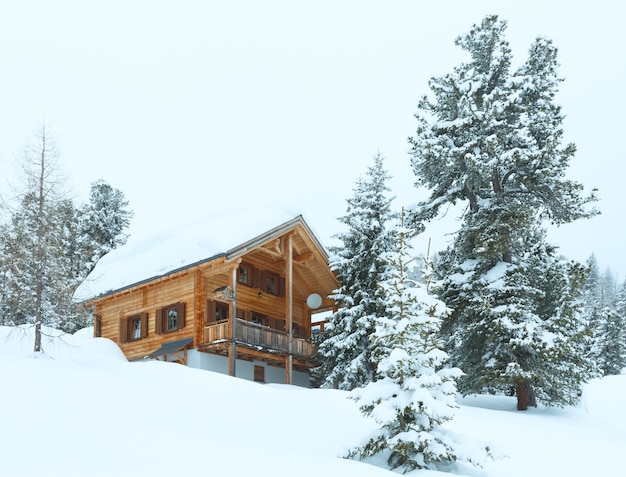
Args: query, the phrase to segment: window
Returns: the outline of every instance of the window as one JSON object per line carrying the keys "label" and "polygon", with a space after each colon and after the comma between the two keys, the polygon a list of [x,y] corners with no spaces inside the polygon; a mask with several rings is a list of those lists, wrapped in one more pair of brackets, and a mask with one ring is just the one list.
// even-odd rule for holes
{"label": "window", "polygon": [[251,286],[251,268],[249,265],[242,263],[238,268],[237,277],[238,283]]}
{"label": "window", "polygon": [[292,333],[294,337],[301,338],[305,338],[306,336],[306,328],[300,324],[294,323],[292,325]]}
{"label": "window", "polygon": [[205,324],[223,321],[227,321],[229,317],[229,304],[222,302],[210,300],[207,300],[206,305],[206,309]]}
{"label": "window", "polygon": [[270,294],[280,296],[284,296],[285,292],[285,281],[283,277],[274,272],[263,270],[261,278],[261,289],[266,292]]}
{"label": "window", "polygon": [[136,339],[140,339],[141,337],[141,319],[139,318],[134,318],[130,321],[131,327],[131,339],[135,340]]}
{"label": "window", "polygon": [[252,312],[251,320],[252,322],[253,323],[265,326],[267,326],[267,316],[256,312]]}
{"label": "window", "polygon": [[126,342],[138,340],[147,337],[148,333],[148,313],[140,313],[121,320],[120,325],[120,342]]}
{"label": "window", "polygon": [[257,382],[265,382],[265,378],[264,373],[265,369],[263,366],[255,365],[254,366],[254,381]]}
{"label": "window", "polygon": [[237,279],[238,283],[244,285],[252,287],[260,287],[260,270],[248,263],[242,262],[239,266],[237,270]]}
{"label": "window", "polygon": [[276,277],[270,274],[266,274],[264,286],[265,286],[265,291],[272,294],[277,294],[277,281]]}
{"label": "window", "polygon": [[229,312],[229,305],[225,303],[220,302],[216,302],[215,305],[215,321],[224,321],[228,320]]}
{"label": "window", "polygon": [[155,332],[161,334],[173,332],[184,328],[185,324],[185,303],[177,303],[161,308],[156,311]]}

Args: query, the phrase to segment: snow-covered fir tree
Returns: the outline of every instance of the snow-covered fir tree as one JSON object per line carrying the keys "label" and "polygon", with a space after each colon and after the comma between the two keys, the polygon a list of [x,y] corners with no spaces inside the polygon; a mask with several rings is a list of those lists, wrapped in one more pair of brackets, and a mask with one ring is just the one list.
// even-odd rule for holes
{"label": "snow-covered fir tree", "polygon": [[588,264],[590,271],[585,287],[584,301],[585,317],[591,338],[588,353],[590,360],[597,365],[598,375],[609,375],[620,374],[626,365],[626,283],[619,288],[616,285],[616,280],[608,267],[601,276],[595,256],[592,255],[588,260]]}
{"label": "snow-covered fir tree", "polygon": [[622,284],[617,293],[616,298],[615,309],[617,317],[617,326],[620,330],[621,338],[618,345],[614,348],[621,348],[620,351],[613,350],[615,358],[613,362],[613,368],[616,374],[624,373],[626,370],[626,279]]}
{"label": "snow-covered fir tree", "polygon": [[615,304],[617,292],[617,283],[615,278],[610,268],[607,267],[601,277],[600,277],[598,293],[601,304],[604,307],[608,306],[612,308]]}
{"label": "snow-covered fir tree", "polygon": [[599,267],[595,256],[593,253],[587,260],[588,273],[583,290],[584,318],[590,331],[595,328],[600,312],[603,307],[603,302],[601,296],[601,287]]}
{"label": "snow-covered fir tree", "polygon": [[[125,232],[132,216],[121,193],[102,181],[93,184],[90,203],[78,209],[66,196],[65,183],[57,164],[58,157],[53,140],[44,127],[36,138],[28,144],[23,161],[22,188],[18,190],[15,206],[8,208],[9,217],[0,229],[0,310],[2,323],[15,325],[34,322],[36,331],[35,351],[40,351],[40,330],[42,325],[52,326],[71,333],[91,323],[91,316],[73,302],[74,291],[91,270],[99,258],[126,239]],[[106,222],[98,219],[104,215],[115,218]]]}
{"label": "snow-covered fir tree", "polygon": [[330,267],[336,274],[342,286],[331,295],[339,308],[330,318],[319,348],[319,358],[322,364],[318,371],[324,379],[324,386],[349,390],[366,384],[374,378],[376,364],[371,354],[371,335],[374,330],[375,319],[386,314],[386,304],[384,294],[378,284],[386,277],[388,266],[383,257],[394,247],[394,233],[390,223],[394,217],[391,208],[390,190],[387,183],[390,177],[384,166],[384,157],[379,153],[373,157],[373,165],[368,168],[365,177],[357,180],[353,190],[353,196],[347,200],[348,205],[346,214],[339,219],[348,229],[336,235],[341,244],[331,247]]}
{"label": "snow-covered fir tree", "polygon": [[79,273],[83,280],[92,271],[99,259],[115,248],[125,244],[128,238],[127,231],[134,213],[127,208],[129,204],[123,193],[102,180],[92,183],[88,202],[79,209],[76,220],[77,224],[77,248],[81,251],[82,261],[82,269]]}
{"label": "snow-covered fir tree", "polygon": [[390,277],[380,284],[386,295],[389,314],[376,317],[376,330],[372,338],[375,358],[377,362],[376,380],[351,392],[362,412],[376,420],[380,427],[366,442],[352,451],[349,456],[366,460],[383,458],[391,469],[398,469],[405,472],[417,469],[436,469],[438,464],[468,458],[458,454],[453,437],[442,428],[442,424],[452,419],[457,407],[455,401],[456,388],[455,379],[463,373],[457,368],[445,367],[449,356],[442,350],[438,335],[441,319],[449,312],[444,303],[428,292],[426,284],[418,282],[410,278],[408,266],[414,260],[410,256],[408,242],[410,231],[399,227],[397,250],[387,257],[391,270]]}
{"label": "snow-covered fir tree", "polygon": [[582,298],[583,306],[583,317],[587,330],[588,342],[585,352],[588,359],[591,363],[595,364],[595,374],[597,378],[604,374],[599,366],[599,360],[597,354],[600,348],[594,345],[597,336],[601,321],[601,315],[602,311],[605,307],[602,290],[602,281],[599,266],[596,258],[593,253],[587,260],[587,278],[584,285]]}
{"label": "snow-covered fir tree", "polygon": [[618,310],[610,307],[605,307],[600,312],[594,334],[591,355],[603,376],[621,374],[626,365],[626,321],[623,315],[618,312]]}
{"label": "snow-covered fir tree", "polygon": [[[452,245],[443,253],[438,271],[446,278],[441,289],[444,302],[454,310],[444,322],[442,329],[453,364],[462,368],[466,375],[458,384],[463,393],[486,392],[505,392],[513,387],[518,388],[518,407],[524,409],[528,403],[524,390],[529,379],[547,404],[570,403],[579,381],[585,379],[588,367],[577,356],[583,340],[576,302],[582,283],[580,276],[581,267],[561,261],[554,247],[547,244],[542,226],[544,218],[558,225],[596,214],[586,206],[595,200],[595,193],[584,198],[581,185],[564,177],[575,148],[573,144],[561,145],[563,115],[554,101],[561,80],[557,73],[557,50],[549,40],[539,38],[531,46],[526,62],[515,71],[511,71],[511,51],[505,38],[506,22],[490,15],[464,35],[455,41],[471,58],[446,76],[430,79],[433,98],[424,97],[419,104],[417,133],[412,139],[412,163],[418,185],[430,189],[430,197],[414,209],[413,218],[416,231],[450,204],[464,203],[466,207],[461,226]],[[570,365],[577,368],[573,378],[562,371]],[[549,272],[554,280],[549,283],[538,278]],[[559,354],[557,344],[566,349]]]}
{"label": "snow-covered fir tree", "polygon": [[616,284],[617,281],[610,269],[606,267],[605,272],[601,274],[596,258],[592,253],[587,262],[589,273],[584,288],[583,302],[584,306],[584,317],[590,338],[587,348],[587,354],[589,358],[596,366],[598,376],[620,374],[626,363],[626,291],[623,286],[618,288]]}

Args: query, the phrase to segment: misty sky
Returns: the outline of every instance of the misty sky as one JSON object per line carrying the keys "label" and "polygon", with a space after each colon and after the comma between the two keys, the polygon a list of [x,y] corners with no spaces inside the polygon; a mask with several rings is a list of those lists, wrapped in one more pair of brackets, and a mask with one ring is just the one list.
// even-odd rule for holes
{"label": "misty sky", "polygon": [[[424,193],[414,189],[406,139],[414,133],[417,101],[428,92],[428,78],[448,73],[466,57],[453,41],[490,12],[509,21],[508,37],[517,63],[522,62],[535,36],[551,37],[559,49],[560,71],[565,78],[558,101],[564,107],[566,139],[579,147],[569,176],[599,190],[602,216],[550,232],[566,256],[583,261],[594,251],[601,267],[610,266],[622,282],[626,277],[622,184],[626,169],[622,144],[626,61],[623,29],[626,8],[618,1],[571,2],[459,1],[216,2],[206,1],[32,1],[0,2],[0,172],[9,177],[27,141],[44,122],[55,135],[61,163],[77,198],[84,199],[92,182],[102,178],[125,193],[135,214],[131,234],[149,234],[165,223],[184,222],[212,212],[251,204],[284,202],[300,208],[325,244],[340,229],[336,217],[343,215],[356,178],[364,173],[378,150],[386,157],[398,208],[418,200]],[[453,213],[430,228],[434,249],[443,249],[457,224]],[[0,182],[0,195],[11,195],[7,181]]]}

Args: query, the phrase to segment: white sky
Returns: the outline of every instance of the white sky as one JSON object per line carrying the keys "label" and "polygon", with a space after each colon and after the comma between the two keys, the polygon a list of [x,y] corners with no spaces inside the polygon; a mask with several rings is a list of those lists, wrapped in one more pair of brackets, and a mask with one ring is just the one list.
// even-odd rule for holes
{"label": "white sky", "polygon": [[[564,109],[566,138],[579,146],[569,176],[600,190],[602,217],[562,228],[551,236],[569,257],[584,261],[594,251],[602,268],[610,266],[622,281],[626,276],[626,252],[621,245],[624,231],[621,183],[626,172],[622,143],[626,60],[623,30],[626,8],[618,1],[520,1],[366,1],[318,2],[272,1],[103,1],[99,2],[27,0],[0,4],[0,173],[9,174],[26,141],[44,121],[56,133],[61,162],[78,197],[86,197],[92,180],[103,179],[124,192],[135,214],[131,234],[143,234],[159,228],[162,221],[179,221],[249,203],[286,202],[302,210],[325,244],[340,229],[336,217],[343,215],[356,178],[364,173],[378,149],[386,156],[399,206],[419,199],[409,161],[407,137],[414,133],[416,105],[430,77],[448,73],[465,58],[453,40],[490,12],[509,20],[508,36],[517,62],[522,62],[533,39],[539,35],[552,38],[559,49],[562,75],[566,77],[559,100]],[[446,245],[439,231],[453,226],[432,229],[434,249]],[[1,181],[0,194],[10,194],[5,182]]]}

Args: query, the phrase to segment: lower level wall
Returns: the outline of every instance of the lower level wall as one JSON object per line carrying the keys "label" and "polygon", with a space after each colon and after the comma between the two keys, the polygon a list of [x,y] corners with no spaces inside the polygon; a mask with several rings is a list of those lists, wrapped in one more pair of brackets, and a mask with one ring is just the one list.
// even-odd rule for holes
{"label": "lower level wall", "polygon": [[[236,360],[236,377],[252,381],[254,380],[254,366],[262,366],[264,370],[265,383],[285,384],[285,369],[269,365],[263,362],[257,361],[252,362],[248,361]],[[208,370],[224,374],[228,374],[228,358],[216,355],[210,353],[200,352],[195,349],[189,349],[187,356],[187,365],[190,367]],[[310,387],[309,380],[309,374],[307,373],[293,370],[292,375],[292,384],[303,387]]]}

